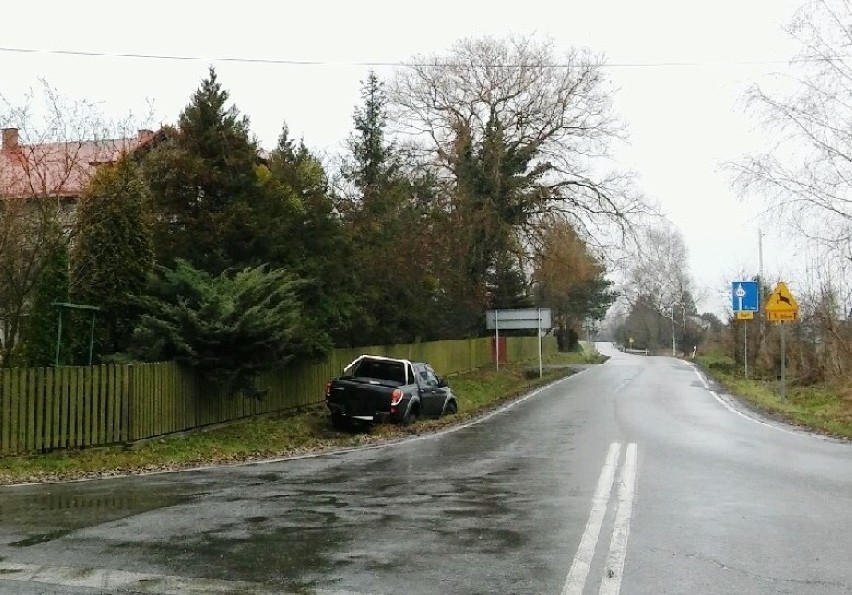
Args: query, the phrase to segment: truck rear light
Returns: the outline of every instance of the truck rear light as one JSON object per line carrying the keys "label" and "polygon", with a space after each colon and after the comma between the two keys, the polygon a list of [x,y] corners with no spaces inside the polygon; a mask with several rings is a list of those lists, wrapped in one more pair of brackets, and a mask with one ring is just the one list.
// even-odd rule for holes
{"label": "truck rear light", "polygon": [[403,397],[403,391],[399,389],[394,389],[391,396],[391,406],[394,407],[398,405],[401,401]]}
{"label": "truck rear light", "polygon": [[328,382],[326,386],[326,388],[325,399],[328,400],[330,396],[331,392],[331,388],[332,384],[331,382]]}

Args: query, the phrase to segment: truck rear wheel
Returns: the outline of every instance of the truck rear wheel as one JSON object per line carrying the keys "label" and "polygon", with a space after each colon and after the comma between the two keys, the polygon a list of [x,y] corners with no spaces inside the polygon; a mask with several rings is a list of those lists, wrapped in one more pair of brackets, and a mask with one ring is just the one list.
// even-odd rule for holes
{"label": "truck rear wheel", "polygon": [[418,409],[416,405],[411,405],[408,409],[402,418],[402,425],[407,426],[412,424],[416,421],[418,413]]}
{"label": "truck rear wheel", "polygon": [[338,414],[331,414],[331,423],[332,427],[336,430],[346,430],[350,427],[349,420],[344,415]]}

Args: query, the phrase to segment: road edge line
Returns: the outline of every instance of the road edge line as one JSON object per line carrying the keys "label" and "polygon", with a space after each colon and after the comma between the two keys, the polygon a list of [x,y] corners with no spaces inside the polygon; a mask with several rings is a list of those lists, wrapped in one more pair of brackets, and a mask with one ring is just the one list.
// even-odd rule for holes
{"label": "road edge line", "polygon": [[811,431],[804,429],[799,430],[789,429],[768,421],[751,416],[730,404],[727,400],[723,398],[714,390],[711,387],[703,375],[693,363],[693,369],[695,373],[701,381],[706,391],[721,405],[730,412],[754,423],[769,428],[791,435],[803,438],[810,438],[832,443],[847,444],[850,442],[831,436],[827,436]]}

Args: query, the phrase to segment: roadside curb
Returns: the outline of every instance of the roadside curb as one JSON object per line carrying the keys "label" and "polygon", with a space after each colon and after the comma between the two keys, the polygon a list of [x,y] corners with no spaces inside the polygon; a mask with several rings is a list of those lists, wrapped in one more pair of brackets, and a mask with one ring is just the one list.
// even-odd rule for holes
{"label": "roadside curb", "polygon": [[28,486],[69,484],[183,473],[259,465],[331,456],[344,455],[349,453],[381,449],[427,439],[431,439],[465,429],[486,421],[518,405],[559,384],[586,373],[588,369],[584,369],[552,381],[531,390],[509,398],[500,405],[476,415],[471,419],[434,430],[426,430],[420,433],[400,438],[395,437],[363,445],[321,449],[311,452],[266,458],[240,460],[232,462],[212,463],[169,469],[159,469],[99,476],[97,475],[66,479],[0,484],[0,489],[11,489]]}

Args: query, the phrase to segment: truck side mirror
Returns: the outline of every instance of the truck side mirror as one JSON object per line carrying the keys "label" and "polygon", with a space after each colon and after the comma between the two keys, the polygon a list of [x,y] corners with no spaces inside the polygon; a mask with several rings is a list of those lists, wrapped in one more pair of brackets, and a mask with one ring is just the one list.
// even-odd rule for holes
{"label": "truck side mirror", "polygon": [[442,377],[438,377],[438,387],[440,388],[444,388],[448,387],[447,381]]}

